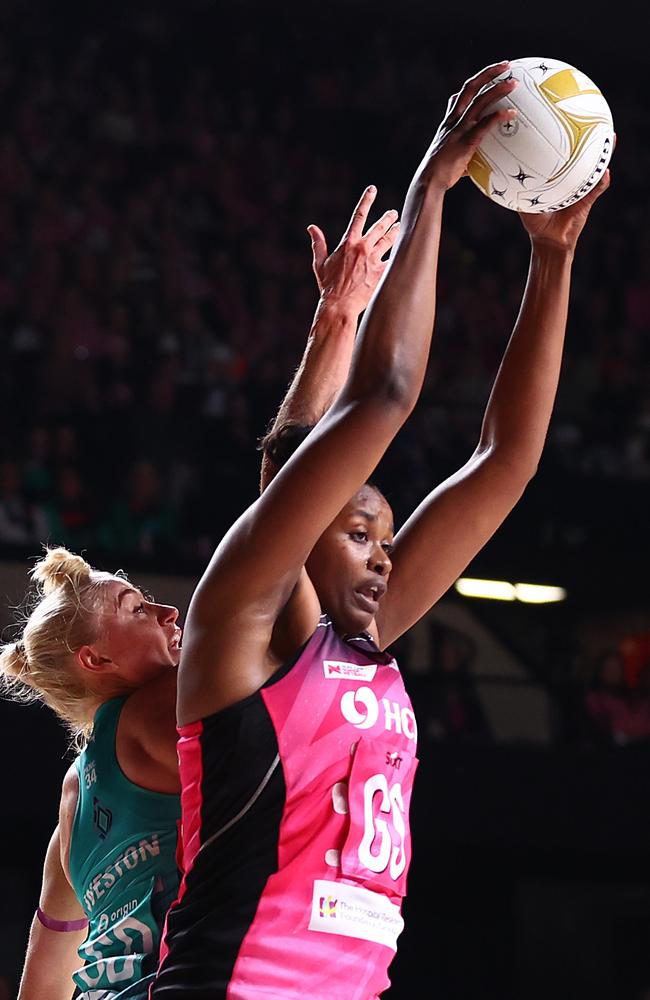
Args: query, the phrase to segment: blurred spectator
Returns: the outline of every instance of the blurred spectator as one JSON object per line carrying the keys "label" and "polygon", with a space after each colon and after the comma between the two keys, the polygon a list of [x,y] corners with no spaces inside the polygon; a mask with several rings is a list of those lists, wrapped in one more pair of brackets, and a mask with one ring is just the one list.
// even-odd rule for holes
{"label": "blurred spectator", "polygon": [[635,688],[639,686],[650,666],[650,631],[626,636],[620,643],[620,651],[623,662],[625,683],[630,687]]}
{"label": "blurred spectator", "polygon": [[47,537],[47,522],[42,508],[36,503],[26,499],[18,464],[13,459],[0,462],[0,543],[16,546],[37,545]]}
{"label": "blurred spectator", "polygon": [[169,559],[173,558],[176,546],[175,513],[171,506],[165,499],[160,474],[152,462],[140,458],[132,467],[124,496],[114,500],[99,531],[100,542],[106,549],[122,553],[131,552],[150,556],[156,551],[164,552]]}
{"label": "blurred spectator", "polygon": [[422,707],[427,715],[426,730],[431,739],[457,742],[484,741],[489,735],[489,728],[470,672],[476,651],[472,638],[452,630],[442,629],[436,637],[430,702]]}
{"label": "blurred spectator", "polygon": [[597,741],[621,745],[650,738],[650,666],[639,674],[637,686],[633,688],[626,682],[624,658],[619,650],[610,650],[602,655],[596,666],[592,687],[585,696],[585,711],[588,728]]}
{"label": "blurred spectator", "polygon": [[53,489],[52,460],[52,442],[50,429],[42,425],[36,425],[29,430],[27,437],[26,453],[22,466],[22,480],[26,498],[33,500],[40,500],[51,496]]}
{"label": "blurred spectator", "polygon": [[85,549],[95,536],[96,524],[96,506],[94,498],[84,484],[80,473],[74,466],[66,464],[58,468],[52,499],[44,506],[48,529],[45,540],[67,546],[77,553]]}

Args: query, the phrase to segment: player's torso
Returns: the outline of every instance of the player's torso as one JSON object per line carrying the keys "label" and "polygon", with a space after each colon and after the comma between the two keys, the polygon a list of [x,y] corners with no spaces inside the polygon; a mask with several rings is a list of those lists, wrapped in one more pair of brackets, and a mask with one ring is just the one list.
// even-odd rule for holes
{"label": "player's torso", "polygon": [[402,927],[400,909],[410,857],[408,812],[416,759],[416,726],[410,702],[394,660],[375,649],[341,641],[330,626],[321,624],[295,663],[284,668],[254,696],[185,730],[179,746],[184,790],[184,846],[188,871],[181,900],[169,916],[169,942],[174,962],[183,923],[198,944],[194,954],[187,953],[187,969],[209,951],[215,976],[205,984],[230,1000],[264,997],[331,996],[334,989],[349,1000],[369,1000],[388,986],[386,971]]}
{"label": "player's torso", "polygon": [[146,996],[147,980],[156,969],[162,924],[167,907],[176,895],[178,884],[176,856],[180,801],[178,796],[151,792],[130,782],[120,769],[115,752],[115,739],[119,715],[124,699],[116,699],[103,705],[97,713],[93,738],[76,763],[79,782],[78,800],[71,832],[69,854],[70,876],[76,893],[90,921],[88,937],[80,949],[80,958],[84,964],[74,976],[82,997],[94,1000]]}

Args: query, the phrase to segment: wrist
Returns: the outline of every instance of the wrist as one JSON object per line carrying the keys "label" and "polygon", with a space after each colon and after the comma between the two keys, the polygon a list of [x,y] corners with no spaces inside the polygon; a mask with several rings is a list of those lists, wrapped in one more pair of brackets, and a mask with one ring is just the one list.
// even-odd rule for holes
{"label": "wrist", "polygon": [[436,158],[425,160],[416,174],[411,185],[411,190],[422,197],[426,197],[430,201],[442,201],[448,189],[448,185],[442,176],[435,159]]}
{"label": "wrist", "polygon": [[418,219],[424,214],[427,218],[440,220],[442,216],[446,187],[439,177],[422,167],[416,174],[410,184],[406,197],[402,214],[401,227],[402,235],[410,233]]}
{"label": "wrist", "polygon": [[575,246],[571,245],[543,239],[531,237],[531,253],[534,258],[542,260],[547,260],[553,263],[568,264],[572,263],[575,252]]}
{"label": "wrist", "polygon": [[363,310],[358,303],[351,301],[348,297],[336,295],[335,293],[325,291],[321,293],[314,319],[313,330],[324,324],[341,333],[355,332],[359,315]]}

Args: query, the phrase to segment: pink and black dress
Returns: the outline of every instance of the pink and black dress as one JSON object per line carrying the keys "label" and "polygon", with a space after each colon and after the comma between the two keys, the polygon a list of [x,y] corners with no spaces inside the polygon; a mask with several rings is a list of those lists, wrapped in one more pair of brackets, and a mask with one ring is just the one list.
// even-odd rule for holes
{"label": "pink and black dress", "polygon": [[367,635],[343,641],[324,617],[306,645],[256,693],[222,711],[180,729],[179,754],[182,783],[183,878],[178,898],[168,913],[159,972],[150,992],[150,1000],[291,1000],[333,1000],[375,1000],[390,984],[387,973],[403,923],[400,913],[410,859],[409,806],[416,765],[416,722],[395,660],[378,650]]}

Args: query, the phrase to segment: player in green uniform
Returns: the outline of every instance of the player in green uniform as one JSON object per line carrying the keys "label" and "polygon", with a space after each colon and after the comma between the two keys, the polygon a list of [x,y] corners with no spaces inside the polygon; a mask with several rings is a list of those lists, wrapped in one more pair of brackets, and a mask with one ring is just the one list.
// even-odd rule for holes
{"label": "player in green uniform", "polygon": [[178,883],[176,858],[179,799],[177,794],[152,791],[133,783],[121,770],[115,749],[120,717],[127,697],[119,697],[102,704],[95,715],[92,738],[75,763],[79,792],[71,833],[69,872],[71,884],[89,919],[88,937],[78,951],[85,964],[72,976],[81,993],[104,989],[111,997],[117,989],[119,997],[141,996],[143,987],[154,970],[159,947],[160,932],[167,909],[177,894]]}
{"label": "player in green uniform", "polygon": [[175,744],[175,693],[181,631],[177,625],[178,609],[148,601],[125,577],[94,571],[84,559],[63,549],[51,549],[33,570],[40,598],[18,642],[5,647],[0,657],[0,668],[57,711],[83,748],[64,778],[58,824],[47,851],[39,907],[32,922],[28,952],[19,995],[22,1000],[70,1000],[74,980],[78,997],[88,1000],[144,999],[156,968],[164,915],[177,890],[179,879],[176,856],[180,804]]}

